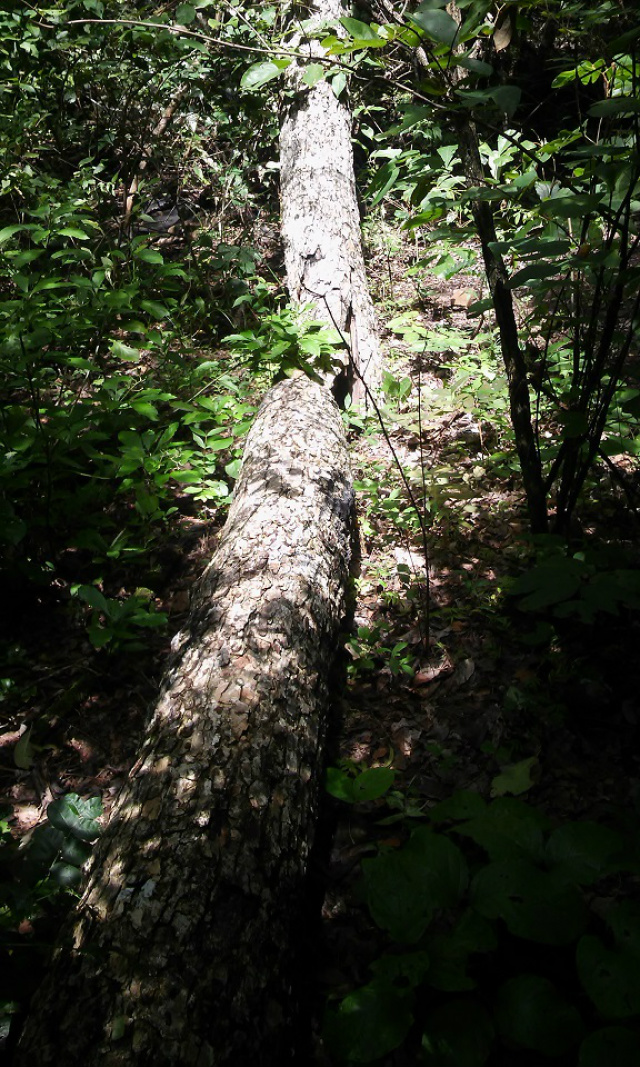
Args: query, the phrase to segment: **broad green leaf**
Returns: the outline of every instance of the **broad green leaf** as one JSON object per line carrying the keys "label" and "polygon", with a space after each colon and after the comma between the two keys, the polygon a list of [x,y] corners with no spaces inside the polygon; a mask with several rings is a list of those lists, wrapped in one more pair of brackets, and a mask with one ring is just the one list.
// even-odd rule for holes
{"label": "broad green leaf", "polygon": [[436,833],[426,826],[420,826],[413,832],[409,841],[402,851],[415,858],[415,862],[423,864],[423,892],[434,908],[445,908],[455,906],[467,888],[469,876],[466,861],[460,849],[446,836]]}
{"label": "broad green leaf", "polygon": [[81,798],[76,794],[70,793],[50,803],[47,809],[47,816],[49,821],[55,828],[71,834],[82,841],[93,841],[100,835],[101,827],[96,818],[101,814],[102,807],[99,799],[95,798],[88,801]]}
{"label": "broad green leaf", "polygon": [[501,768],[501,773],[492,779],[491,788],[491,797],[503,796],[507,794],[518,796],[523,794],[533,787],[539,777],[539,761],[537,757],[531,757]]}
{"label": "broad green leaf", "polygon": [[428,954],[424,951],[396,954],[386,954],[378,958],[371,966],[371,970],[378,980],[381,980],[389,984],[399,982],[402,987],[407,985],[413,988],[421,984],[429,969],[430,963]]}
{"label": "broad green leaf", "polygon": [[307,67],[303,76],[303,82],[312,89],[324,76],[325,72],[325,68],[322,64],[316,63],[310,63]]}
{"label": "broad green leaf", "polygon": [[21,874],[28,883],[33,884],[47,875],[54,860],[58,857],[66,839],[66,835],[48,823],[37,826],[27,847],[25,856],[21,865]]}
{"label": "broad green leaf", "polygon": [[128,362],[137,362],[141,359],[141,354],[140,350],[124,343],[119,340],[111,340],[109,344],[110,350],[113,355],[118,358]]}
{"label": "broad green leaf", "polygon": [[108,613],[110,606],[109,602],[102,592],[93,585],[82,585],[77,588],[77,593],[78,597],[94,609]]}
{"label": "broad green leaf", "polygon": [[412,1006],[412,995],[410,991],[401,991],[395,986],[383,980],[376,980],[348,995],[341,1003],[338,1009],[329,1008],[325,1017],[322,1037],[331,1052],[341,1061],[352,1063],[369,1063],[389,1053],[401,1044],[413,1023]]}
{"label": "broad green leaf", "polygon": [[498,798],[483,811],[466,822],[453,828],[455,832],[471,838],[486,851],[492,860],[515,859],[540,860],[544,853],[544,831],[548,825],[548,820],[538,810],[515,798]]}
{"label": "broad green leaf", "polygon": [[34,761],[35,755],[35,751],[30,742],[32,731],[31,725],[20,737],[13,750],[13,758],[15,766],[23,770],[29,770]]}
{"label": "broad green leaf", "polygon": [[493,67],[489,64],[483,61],[467,56],[456,58],[456,65],[468,70],[483,77],[490,77],[493,73]]}
{"label": "broad green leaf", "polygon": [[581,983],[601,1015],[606,1018],[614,1019],[631,1017],[640,1013],[640,984],[638,977],[640,966],[637,955],[625,950],[607,948],[598,936],[588,935],[581,938],[578,944],[576,958],[578,973]]}
{"label": "broad green leaf", "polygon": [[377,45],[380,39],[373,27],[354,18],[348,17],[343,17],[339,20],[349,34],[355,39],[360,42],[374,41]]}
{"label": "broad green leaf", "polygon": [[340,96],[346,87],[347,83],[347,75],[342,71],[340,71],[331,78],[331,83],[332,89],[336,98],[340,98]]}
{"label": "broad green leaf", "polygon": [[410,18],[411,22],[416,24],[433,40],[451,47],[457,38],[459,30],[458,24],[446,11],[435,9],[425,9],[422,5]]}
{"label": "broad green leaf", "polygon": [[476,982],[466,974],[470,955],[492,951],[498,946],[493,924],[473,910],[469,908],[462,915],[453,928],[445,932],[440,931],[432,932],[427,930],[426,943],[431,963],[427,977],[428,984],[439,990],[451,992],[459,992],[475,988]]}
{"label": "broad green leaf", "polygon": [[621,115],[636,114],[640,114],[640,100],[636,97],[613,97],[598,102],[590,107],[588,113],[592,118],[597,118]]}
{"label": "broad green leaf", "polygon": [[145,300],[141,300],[140,307],[158,321],[165,319],[169,316],[169,311],[166,306],[156,301]]}
{"label": "broad green leaf", "polygon": [[490,95],[493,100],[500,110],[505,112],[509,118],[514,114],[520,102],[522,92],[519,86],[511,85],[504,85],[490,91]]}
{"label": "broad green leaf", "polygon": [[571,884],[555,873],[544,872],[525,860],[515,861],[494,862],[480,870],[473,880],[470,893],[471,906],[488,919],[502,918],[512,934],[527,940],[550,945],[566,945],[577,939],[583,933],[588,916],[581,893]]}
{"label": "broad green leaf", "polygon": [[591,1034],[582,1042],[579,1052],[578,1067],[602,1067],[606,1065],[618,1067],[636,1067],[640,1062],[640,1038],[636,1032],[624,1027],[611,1026],[603,1028]]}
{"label": "broad green leaf", "polygon": [[521,974],[503,984],[498,993],[496,1017],[501,1034],[512,1043],[548,1056],[559,1056],[565,1054],[582,1039],[584,1026],[579,1012],[575,1006],[566,1001],[559,989],[549,979],[532,974]]}
{"label": "broad green leaf", "polygon": [[341,770],[337,767],[328,767],[326,773],[325,786],[326,792],[340,800],[345,800],[349,803],[363,803],[368,800],[374,800],[388,792],[396,776],[396,771],[388,767],[370,767],[354,777],[345,770]]}
{"label": "broad green leaf", "polygon": [[25,231],[33,231],[36,227],[32,224],[13,224],[0,229],[0,244],[4,243],[17,233]]}
{"label": "broad green leaf", "polygon": [[52,880],[62,887],[67,888],[75,888],[82,882],[82,872],[77,866],[61,861],[57,861],[52,865],[50,873]]}
{"label": "broad green leaf", "polygon": [[509,591],[513,595],[524,595],[518,606],[525,611],[536,611],[562,602],[574,596],[580,588],[584,566],[577,561],[561,556],[537,565],[521,576],[514,582]]}
{"label": "broad green leaf", "polygon": [[175,13],[175,21],[183,25],[188,25],[195,20],[196,12],[196,8],[190,4],[182,3],[177,6]]}
{"label": "broad green leaf", "polygon": [[635,900],[627,900],[615,905],[607,912],[606,921],[612,931],[617,946],[635,956],[640,960],[640,904]]}
{"label": "broad green leaf", "polygon": [[488,1060],[494,1041],[494,1025],[485,1006],[470,998],[457,998],[430,1012],[427,1017],[422,1042],[423,1062],[431,1067],[482,1067]]}
{"label": "broad green leaf", "polygon": [[243,89],[251,91],[255,91],[279,76],[282,72],[281,68],[271,61],[261,61],[254,64],[247,69],[242,76],[240,84]]}
{"label": "broad green leaf", "polygon": [[352,781],[352,802],[357,803],[371,801],[385,795],[393,784],[395,777],[395,771],[391,768],[384,768],[370,768],[357,775]]}
{"label": "broad green leaf", "polygon": [[66,236],[86,241],[90,239],[90,236],[85,232],[77,227],[69,226],[65,226],[55,232],[62,236]]}
{"label": "broad green leaf", "polygon": [[156,265],[160,265],[164,264],[164,258],[160,252],[144,247],[139,247],[134,252],[134,256],[141,261]]}
{"label": "broad green leaf", "polygon": [[90,844],[73,837],[65,841],[61,851],[61,858],[64,862],[79,868],[88,860],[91,855],[92,851]]}
{"label": "broad green leaf", "polygon": [[579,884],[588,885],[593,884],[610,871],[612,858],[622,850],[623,844],[621,836],[614,831],[595,822],[586,821],[566,823],[555,830],[550,836],[546,846],[546,860],[565,877]]}
{"label": "broad green leaf", "polygon": [[374,920],[380,928],[386,930],[395,941],[413,943],[421,937],[432,919],[434,906],[425,891],[425,864],[403,848],[395,853],[383,853],[373,859],[364,860],[362,864],[368,906]]}
{"label": "broad green leaf", "polygon": [[508,285],[509,289],[515,289],[526,284],[528,281],[546,279],[556,276],[563,270],[562,265],[556,262],[540,262],[536,263],[531,263],[519,270],[509,279]]}
{"label": "broad green leaf", "polygon": [[140,400],[136,400],[131,402],[131,407],[137,412],[145,416],[151,420],[156,422],[159,417],[158,409],[154,405],[149,402]]}

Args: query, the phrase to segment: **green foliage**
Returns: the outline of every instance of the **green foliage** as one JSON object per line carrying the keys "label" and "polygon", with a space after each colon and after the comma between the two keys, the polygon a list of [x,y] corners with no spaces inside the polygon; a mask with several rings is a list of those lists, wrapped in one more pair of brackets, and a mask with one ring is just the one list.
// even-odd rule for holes
{"label": "green foliage", "polygon": [[640,574],[637,569],[617,566],[619,555],[602,550],[587,550],[569,554],[560,542],[543,540],[540,546],[540,561],[517,578],[508,589],[510,595],[517,598],[518,609],[531,615],[550,616],[559,620],[572,618],[589,625],[603,615],[617,616],[626,610],[637,610],[640,606]]}
{"label": "green foliage", "polygon": [[30,998],[41,976],[41,966],[51,947],[51,940],[64,912],[77,896],[82,879],[82,868],[91,855],[92,845],[100,834],[101,801],[97,798],[85,799],[71,792],[50,803],[47,809],[47,820],[39,825],[20,843],[13,837],[7,819],[0,819],[0,968],[0,1033],[6,1039],[14,1013]]}
{"label": "green foliage", "polygon": [[[535,1],[522,12],[507,4],[496,18],[489,2],[460,3],[460,25],[438,2],[421,4],[405,21],[358,31],[356,42],[331,42],[331,54],[375,46],[378,64],[380,40],[421,50],[414,85],[418,98],[399,105],[405,115],[374,155],[382,164],[369,189],[373,206],[386,200],[428,249],[413,271],[434,270],[448,277],[474,266],[468,236],[474,231],[480,241],[491,295],[470,310],[496,314],[508,382],[500,381],[496,392],[511,415],[533,530],[545,530],[551,506],[556,528],[565,533],[592,465],[600,454],[636,453],[637,413],[628,410],[619,433],[620,391],[637,385],[628,361],[637,329],[638,302],[637,271],[633,254],[638,239],[637,39],[629,9],[598,4],[601,19],[614,21],[594,34],[595,8]],[[530,68],[534,54],[538,64],[556,72],[545,89],[549,99],[540,106],[541,78]],[[554,28],[552,44],[544,36],[551,22]]]}
{"label": "green foliage", "polygon": [[[421,1064],[490,1065],[503,1049],[525,1050],[578,1065],[610,1062],[597,1059],[605,1048],[615,1049],[620,1065],[636,1063],[640,1009],[637,994],[638,955],[640,951],[640,910],[633,900],[610,904],[606,879],[623,871],[635,872],[634,845],[621,832],[594,822],[571,822],[554,827],[543,814],[518,799],[500,798],[487,803],[476,793],[461,792],[435,806],[399,847],[382,846],[376,856],[362,861],[363,895],[373,921],[387,936],[385,951],[371,964],[372,980],[327,1009],[324,1037],[331,1053],[343,1063],[372,1063],[404,1043]],[[553,946],[553,954],[541,955],[534,946]],[[341,799],[357,802],[346,790]],[[627,1021],[627,1026],[601,1024]]]}

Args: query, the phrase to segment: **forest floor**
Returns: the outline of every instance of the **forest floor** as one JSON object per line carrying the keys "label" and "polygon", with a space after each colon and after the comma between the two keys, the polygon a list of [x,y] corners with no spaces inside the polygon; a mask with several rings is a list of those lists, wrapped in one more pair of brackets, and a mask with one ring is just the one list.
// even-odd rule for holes
{"label": "forest floor", "polygon": [[[385,433],[373,418],[362,430],[351,427],[354,476],[357,482],[361,548],[354,626],[347,648],[347,686],[339,701],[342,724],[333,761],[352,761],[351,767],[392,767],[397,775],[390,795],[355,807],[330,800],[337,825],[330,859],[322,869],[326,892],[316,977],[329,997],[365,982],[376,944],[359,889],[359,861],[403,829],[388,820],[401,811],[410,818],[462,788],[490,796],[516,792],[557,818],[602,818],[614,810],[640,805],[638,620],[626,615],[598,615],[592,623],[554,620],[554,639],[538,642],[537,626],[550,620],[522,612],[507,591],[510,582],[533,558],[504,412],[491,389],[476,402],[472,397],[499,376],[487,332],[466,310],[471,290],[478,296],[477,277],[412,279],[408,254],[379,246],[372,251],[372,271],[391,377],[384,409]],[[144,650],[118,657],[93,649],[81,629],[62,629],[66,618],[55,599],[16,605],[10,621],[12,638],[21,649],[24,706],[12,710],[0,733],[0,794],[8,807],[12,835],[23,837],[44,821],[48,803],[68,792],[100,797],[106,813],[134,760],[148,710],[154,702],[171,635],[147,633]],[[168,612],[173,633],[188,613],[190,590],[215,544],[216,524],[185,513],[168,532],[166,544],[147,565],[162,573],[164,590],[156,606]],[[637,538],[637,521],[617,486],[602,472],[583,513],[583,530],[592,540],[628,550]],[[18,951],[12,983],[0,992],[15,1001],[30,988],[32,966]],[[44,944],[54,933],[58,912],[46,909],[38,936]],[[398,461],[408,473],[420,520],[402,485]],[[17,935],[26,943],[34,939],[34,925],[25,921]]]}

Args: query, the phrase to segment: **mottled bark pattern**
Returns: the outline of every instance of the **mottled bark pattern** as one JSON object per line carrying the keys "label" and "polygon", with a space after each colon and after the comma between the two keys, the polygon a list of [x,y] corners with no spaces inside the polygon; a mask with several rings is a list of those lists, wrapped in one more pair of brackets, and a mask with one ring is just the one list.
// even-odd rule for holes
{"label": "mottled bark pattern", "polygon": [[[314,317],[338,327],[348,341],[356,369],[374,393],[378,388],[381,375],[381,357],[374,309],[369,295],[363,256],[359,212],[356,193],[351,135],[351,114],[343,93],[338,100],[328,80],[322,79],[311,89],[302,80],[306,66],[303,61],[292,64],[287,73],[288,96],[284,104],[280,135],[281,187],[281,225],[289,290],[293,300],[314,305]],[[350,6],[338,0],[312,0],[305,8],[305,16],[313,21],[336,20],[349,12]],[[324,55],[321,43],[295,35],[290,43],[311,58]],[[355,380],[352,391],[355,398],[365,396],[361,383]]]}
{"label": "mottled bark pattern", "polygon": [[301,375],[277,384],[266,397],[248,439],[240,478],[219,547],[203,578],[188,628],[176,638],[175,654],[140,757],[121,796],[94,859],[88,887],[34,1004],[15,1067],[218,1067],[278,1067],[288,1061],[295,1004],[291,990],[291,945],[295,944],[316,807],[320,753],[327,714],[331,670],[345,611],[353,501],[345,442],[338,410],[328,391]]}

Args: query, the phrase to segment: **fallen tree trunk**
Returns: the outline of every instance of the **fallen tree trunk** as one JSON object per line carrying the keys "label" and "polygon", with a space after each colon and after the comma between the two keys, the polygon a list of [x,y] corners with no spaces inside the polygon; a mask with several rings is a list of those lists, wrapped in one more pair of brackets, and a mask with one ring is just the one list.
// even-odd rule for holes
{"label": "fallen tree trunk", "polygon": [[[333,390],[340,403],[347,392],[356,400],[367,400],[365,386],[374,394],[381,382],[381,355],[375,314],[367,284],[355,181],[351,132],[351,114],[345,85],[336,96],[340,83],[323,78],[310,88],[303,80],[307,62],[297,59],[286,72],[288,92],[283,109],[280,134],[282,232],[289,291],[294,302],[313,305],[313,316],[337,328],[348,344],[349,359]],[[342,31],[338,19],[349,13],[351,5],[340,0],[310,0],[301,15],[310,34],[314,26],[332,19],[336,32]],[[295,32],[289,43],[311,60],[325,56],[321,43]]]}
{"label": "fallen tree trunk", "polygon": [[332,668],[345,613],[345,593],[350,564],[353,497],[341,418],[328,390],[301,376],[278,383],[267,395],[248,438],[241,473],[220,545],[202,580],[188,628],[176,638],[175,654],[140,757],[121,795],[93,861],[88,886],[56,952],[43,986],[35,998],[17,1054],[16,1067],[147,1067],[279,1066],[290,1061],[295,1003],[292,945],[296,944],[314,825],[323,737],[326,729]]}

